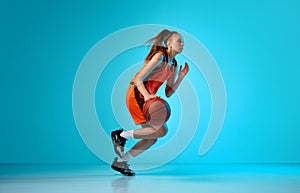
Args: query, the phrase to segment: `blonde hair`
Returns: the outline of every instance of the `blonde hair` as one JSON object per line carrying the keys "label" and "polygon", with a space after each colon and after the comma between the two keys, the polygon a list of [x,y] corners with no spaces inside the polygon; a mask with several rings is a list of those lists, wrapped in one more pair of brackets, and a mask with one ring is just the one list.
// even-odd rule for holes
{"label": "blonde hair", "polygon": [[177,34],[179,33],[175,31],[171,31],[167,29],[164,29],[154,37],[150,39],[145,43],[148,44],[152,45],[151,49],[147,56],[146,55],[145,61],[149,61],[153,55],[155,53],[159,51],[163,51],[165,53],[167,49],[167,43],[169,39],[170,39],[173,34]]}

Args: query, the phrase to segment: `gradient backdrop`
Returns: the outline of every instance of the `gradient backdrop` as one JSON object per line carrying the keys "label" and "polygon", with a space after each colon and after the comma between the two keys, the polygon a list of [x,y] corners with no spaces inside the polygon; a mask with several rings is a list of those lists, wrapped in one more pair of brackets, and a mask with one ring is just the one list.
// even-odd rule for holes
{"label": "gradient backdrop", "polygon": [[[0,4],[0,63],[0,163],[102,163],[84,144],[75,126],[72,109],[72,88],[77,69],[86,53],[100,40],[112,33],[123,28],[143,24],[158,24],[174,26],[191,34],[204,44],[215,59],[222,73],[227,93],[227,114],[220,136],[212,149],[203,157],[198,156],[198,151],[204,131],[199,128],[190,146],[172,163],[300,163],[300,112],[300,88],[299,84],[300,68],[299,46],[300,42],[300,3],[295,0],[254,1],[222,0],[202,1],[179,0],[154,2],[144,1],[28,1],[2,0]],[[105,151],[111,151],[111,147],[101,147]],[[98,105],[103,101],[96,100]],[[100,87],[103,80],[99,80]],[[198,81],[203,81],[201,76]]]}

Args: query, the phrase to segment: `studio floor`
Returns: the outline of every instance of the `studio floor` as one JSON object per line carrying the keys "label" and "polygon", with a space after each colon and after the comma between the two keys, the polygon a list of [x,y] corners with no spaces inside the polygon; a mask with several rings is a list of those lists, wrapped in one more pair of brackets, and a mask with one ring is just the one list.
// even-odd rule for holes
{"label": "studio floor", "polygon": [[0,165],[0,193],[98,193],[180,193],[272,193],[300,193],[300,165],[248,165],[212,164],[204,164],[202,165],[166,165],[162,167],[150,170],[136,171],[136,176],[130,177],[123,176],[111,170],[109,165]]}

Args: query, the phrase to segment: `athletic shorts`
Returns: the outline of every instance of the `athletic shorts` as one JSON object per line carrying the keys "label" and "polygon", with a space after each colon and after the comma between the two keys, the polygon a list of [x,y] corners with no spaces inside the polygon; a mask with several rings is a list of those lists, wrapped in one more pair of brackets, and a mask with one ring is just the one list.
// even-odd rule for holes
{"label": "athletic shorts", "polygon": [[136,125],[146,123],[146,121],[143,115],[142,108],[144,103],[144,99],[142,95],[138,90],[136,86],[135,87],[131,82],[127,90],[126,97],[126,104],[132,118]]}

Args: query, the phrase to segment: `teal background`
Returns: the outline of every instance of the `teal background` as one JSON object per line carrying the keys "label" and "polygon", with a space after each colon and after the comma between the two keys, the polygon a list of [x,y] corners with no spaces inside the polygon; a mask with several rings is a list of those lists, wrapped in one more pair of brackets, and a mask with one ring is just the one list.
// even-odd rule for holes
{"label": "teal background", "polygon": [[[177,27],[191,34],[204,44],[215,59],[222,73],[227,93],[227,113],[222,131],[216,143],[209,153],[202,157],[197,154],[204,131],[198,130],[194,139],[187,149],[172,163],[300,163],[300,134],[299,113],[300,105],[299,68],[300,22],[300,4],[297,0],[273,1],[190,1],[162,1],[158,3],[142,1],[1,1],[0,6],[0,52],[1,65],[0,76],[0,163],[102,163],[99,159],[90,152],[81,139],[75,125],[72,110],[72,89],[76,71],[85,54],[101,39],[117,30],[134,25],[147,24],[161,24]],[[103,151],[112,147],[103,147]]]}

